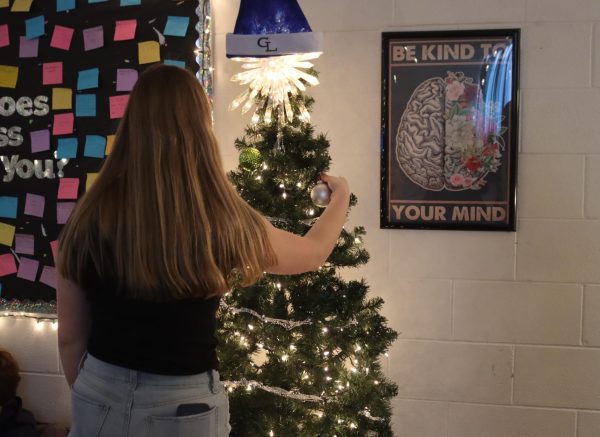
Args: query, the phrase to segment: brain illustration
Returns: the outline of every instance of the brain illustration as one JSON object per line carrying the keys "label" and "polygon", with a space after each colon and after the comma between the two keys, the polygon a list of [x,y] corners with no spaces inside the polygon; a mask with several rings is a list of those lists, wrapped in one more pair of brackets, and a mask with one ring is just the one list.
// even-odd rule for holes
{"label": "brain illustration", "polygon": [[431,78],[421,83],[414,91],[401,118],[396,137],[396,159],[401,169],[410,180],[424,189],[434,191],[448,190],[455,191],[470,189],[480,189],[485,183],[485,178],[488,173],[497,171],[504,145],[501,135],[501,118],[499,125],[493,109],[483,104],[481,88],[470,78],[461,73],[449,73],[446,78]]}

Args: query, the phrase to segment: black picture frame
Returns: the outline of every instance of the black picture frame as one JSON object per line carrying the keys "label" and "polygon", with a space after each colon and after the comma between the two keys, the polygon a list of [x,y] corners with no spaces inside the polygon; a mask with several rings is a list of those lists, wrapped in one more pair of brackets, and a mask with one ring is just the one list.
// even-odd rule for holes
{"label": "black picture frame", "polygon": [[519,122],[520,29],[506,29],[408,32],[382,32],[381,188],[381,228],[516,231],[516,187]]}

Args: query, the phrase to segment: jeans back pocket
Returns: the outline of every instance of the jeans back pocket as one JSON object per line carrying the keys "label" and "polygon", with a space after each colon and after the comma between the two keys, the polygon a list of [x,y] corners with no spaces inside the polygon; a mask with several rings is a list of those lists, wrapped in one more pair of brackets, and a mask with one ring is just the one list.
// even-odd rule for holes
{"label": "jeans back pocket", "polygon": [[71,393],[72,399],[72,413],[73,419],[72,428],[68,437],[98,437],[106,420],[110,407],[88,399],[73,390]]}
{"label": "jeans back pocket", "polygon": [[177,417],[149,416],[146,418],[147,428],[147,437],[164,437],[168,436],[187,437],[212,437],[216,435],[217,427],[217,408],[214,407],[209,410],[199,414]]}

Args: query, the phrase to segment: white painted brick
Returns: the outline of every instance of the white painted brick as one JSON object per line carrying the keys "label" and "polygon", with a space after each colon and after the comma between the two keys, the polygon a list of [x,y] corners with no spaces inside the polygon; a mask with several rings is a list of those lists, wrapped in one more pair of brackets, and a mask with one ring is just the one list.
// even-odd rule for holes
{"label": "white painted brick", "polygon": [[393,414],[392,420],[394,435],[398,437],[435,437],[446,436],[446,428],[448,407],[446,403],[438,402],[418,401],[395,398],[392,400]]}
{"label": "white painted brick", "polygon": [[399,25],[430,24],[479,23],[484,24],[493,23],[520,22],[524,20],[525,14],[525,3],[521,0],[505,0],[501,2],[490,0],[453,0],[449,1],[431,0],[396,0],[395,17],[395,24]]}
{"label": "white painted brick", "polygon": [[338,0],[300,0],[299,3],[312,29],[317,32],[326,31],[328,32],[335,31],[380,30],[393,24],[394,0],[353,0],[342,3]]}
{"label": "white painted brick", "polygon": [[399,397],[429,400],[447,401],[461,401],[502,404],[510,402],[511,388],[512,347],[448,342],[398,340],[393,346],[389,374],[399,386]]}
{"label": "white painted brick", "polygon": [[600,221],[594,221],[572,220],[568,221],[548,220],[520,220],[517,250],[517,279],[521,280],[587,283],[600,283],[600,270],[597,263],[600,258]]}
{"label": "white painted brick", "polygon": [[233,32],[239,9],[240,0],[211,0],[212,10],[213,28],[214,34],[225,34],[231,32]]}
{"label": "white painted brick", "polygon": [[589,218],[600,218],[600,156],[588,156],[586,159],[585,206],[585,216]]}
{"label": "white painted brick", "polygon": [[577,437],[598,437],[600,434],[600,413],[588,412],[579,411],[578,414],[578,420]]}
{"label": "white painted brick", "polygon": [[389,318],[391,325],[399,334],[399,338],[414,338],[447,339],[451,338],[451,299],[452,281],[446,280],[400,280],[391,284],[391,292],[386,298],[386,305],[383,313]]}
{"label": "white painted brick", "polygon": [[522,88],[546,88],[589,87],[591,79],[590,77],[591,67],[590,50],[592,26],[590,23],[542,23],[538,24],[527,24],[522,31],[522,53],[521,58]]}
{"label": "white painted brick", "polygon": [[595,22],[594,27],[594,31],[592,40],[593,58],[593,69],[592,73],[593,85],[600,88],[600,24]]}
{"label": "white painted brick", "polygon": [[561,0],[526,0],[527,4],[526,13],[526,17],[527,21],[587,21],[600,20],[600,3],[596,0],[578,0],[572,3]]}
{"label": "white painted brick", "polygon": [[600,409],[600,378],[598,378],[598,369],[600,369],[600,350],[592,349],[560,348],[517,346],[515,361],[514,404],[521,405],[548,406],[570,408]]}
{"label": "white painted brick", "polygon": [[494,342],[552,344],[565,344],[580,345],[581,300],[581,290],[578,285],[544,284],[508,282],[472,282],[457,281],[455,285],[454,300],[454,339]]}
{"label": "white painted brick", "polygon": [[519,156],[518,201],[517,205],[519,218],[583,218],[583,197],[585,156],[572,155],[523,155]]}
{"label": "white painted brick", "polygon": [[574,437],[575,419],[575,412],[571,411],[550,410],[480,405],[466,405],[453,403],[449,405],[448,422],[448,437],[507,437],[511,436],[544,437]]}
{"label": "white painted brick", "polygon": [[390,257],[391,281],[395,281],[401,278],[430,278],[485,279],[508,280],[513,279],[514,273],[514,254],[515,234],[509,233],[450,231],[393,230],[390,236]]}
{"label": "white painted brick", "polygon": [[583,323],[583,344],[590,346],[600,346],[600,285],[589,285],[585,287],[584,294]]}
{"label": "white painted brick", "polygon": [[38,422],[47,423],[53,423],[65,426],[69,426],[71,420],[70,413],[71,404],[70,391],[69,387],[64,376],[56,375],[22,374],[22,379],[18,389],[18,394],[23,400],[24,407],[30,410],[34,415]]}
{"label": "white painted brick", "polygon": [[522,122],[522,150],[526,153],[600,153],[600,124],[597,116],[600,112],[600,88],[591,89],[524,89],[521,94]]}
{"label": "white painted brick", "polygon": [[[57,332],[52,330],[49,322],[41,322],[38,326],[35,319],[6,317],[0,317],[0,347],[9,351],[16,359],[22,372],[29,372],[58,373],[58,355]],[[36,326],[43,329],[36,331]]]}

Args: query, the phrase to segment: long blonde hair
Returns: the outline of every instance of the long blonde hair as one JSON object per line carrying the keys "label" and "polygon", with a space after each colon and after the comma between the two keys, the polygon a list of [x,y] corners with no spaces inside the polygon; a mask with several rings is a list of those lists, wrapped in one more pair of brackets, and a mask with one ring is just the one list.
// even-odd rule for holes
{"label": "long blonde hair", "polygon": [[90,265],[94,268],[99,278],[111,278],[127,297],[156,301],[192,297],[222,296],[230,288],[231,272],[238,272],[243,286],[253,284],[261,277],[266,267],[276,262],[276,256],[269,241],[262,217],[239,196],[226,176],[212,125],[210,104],[200,84],[190,72],[174,66],[158,65],[149,68],[140,76],[130,95],[126,110],[117,131],[112,151],[90,189],[79,201],[59,237],[58,272],[78,284],[90,283]]}

